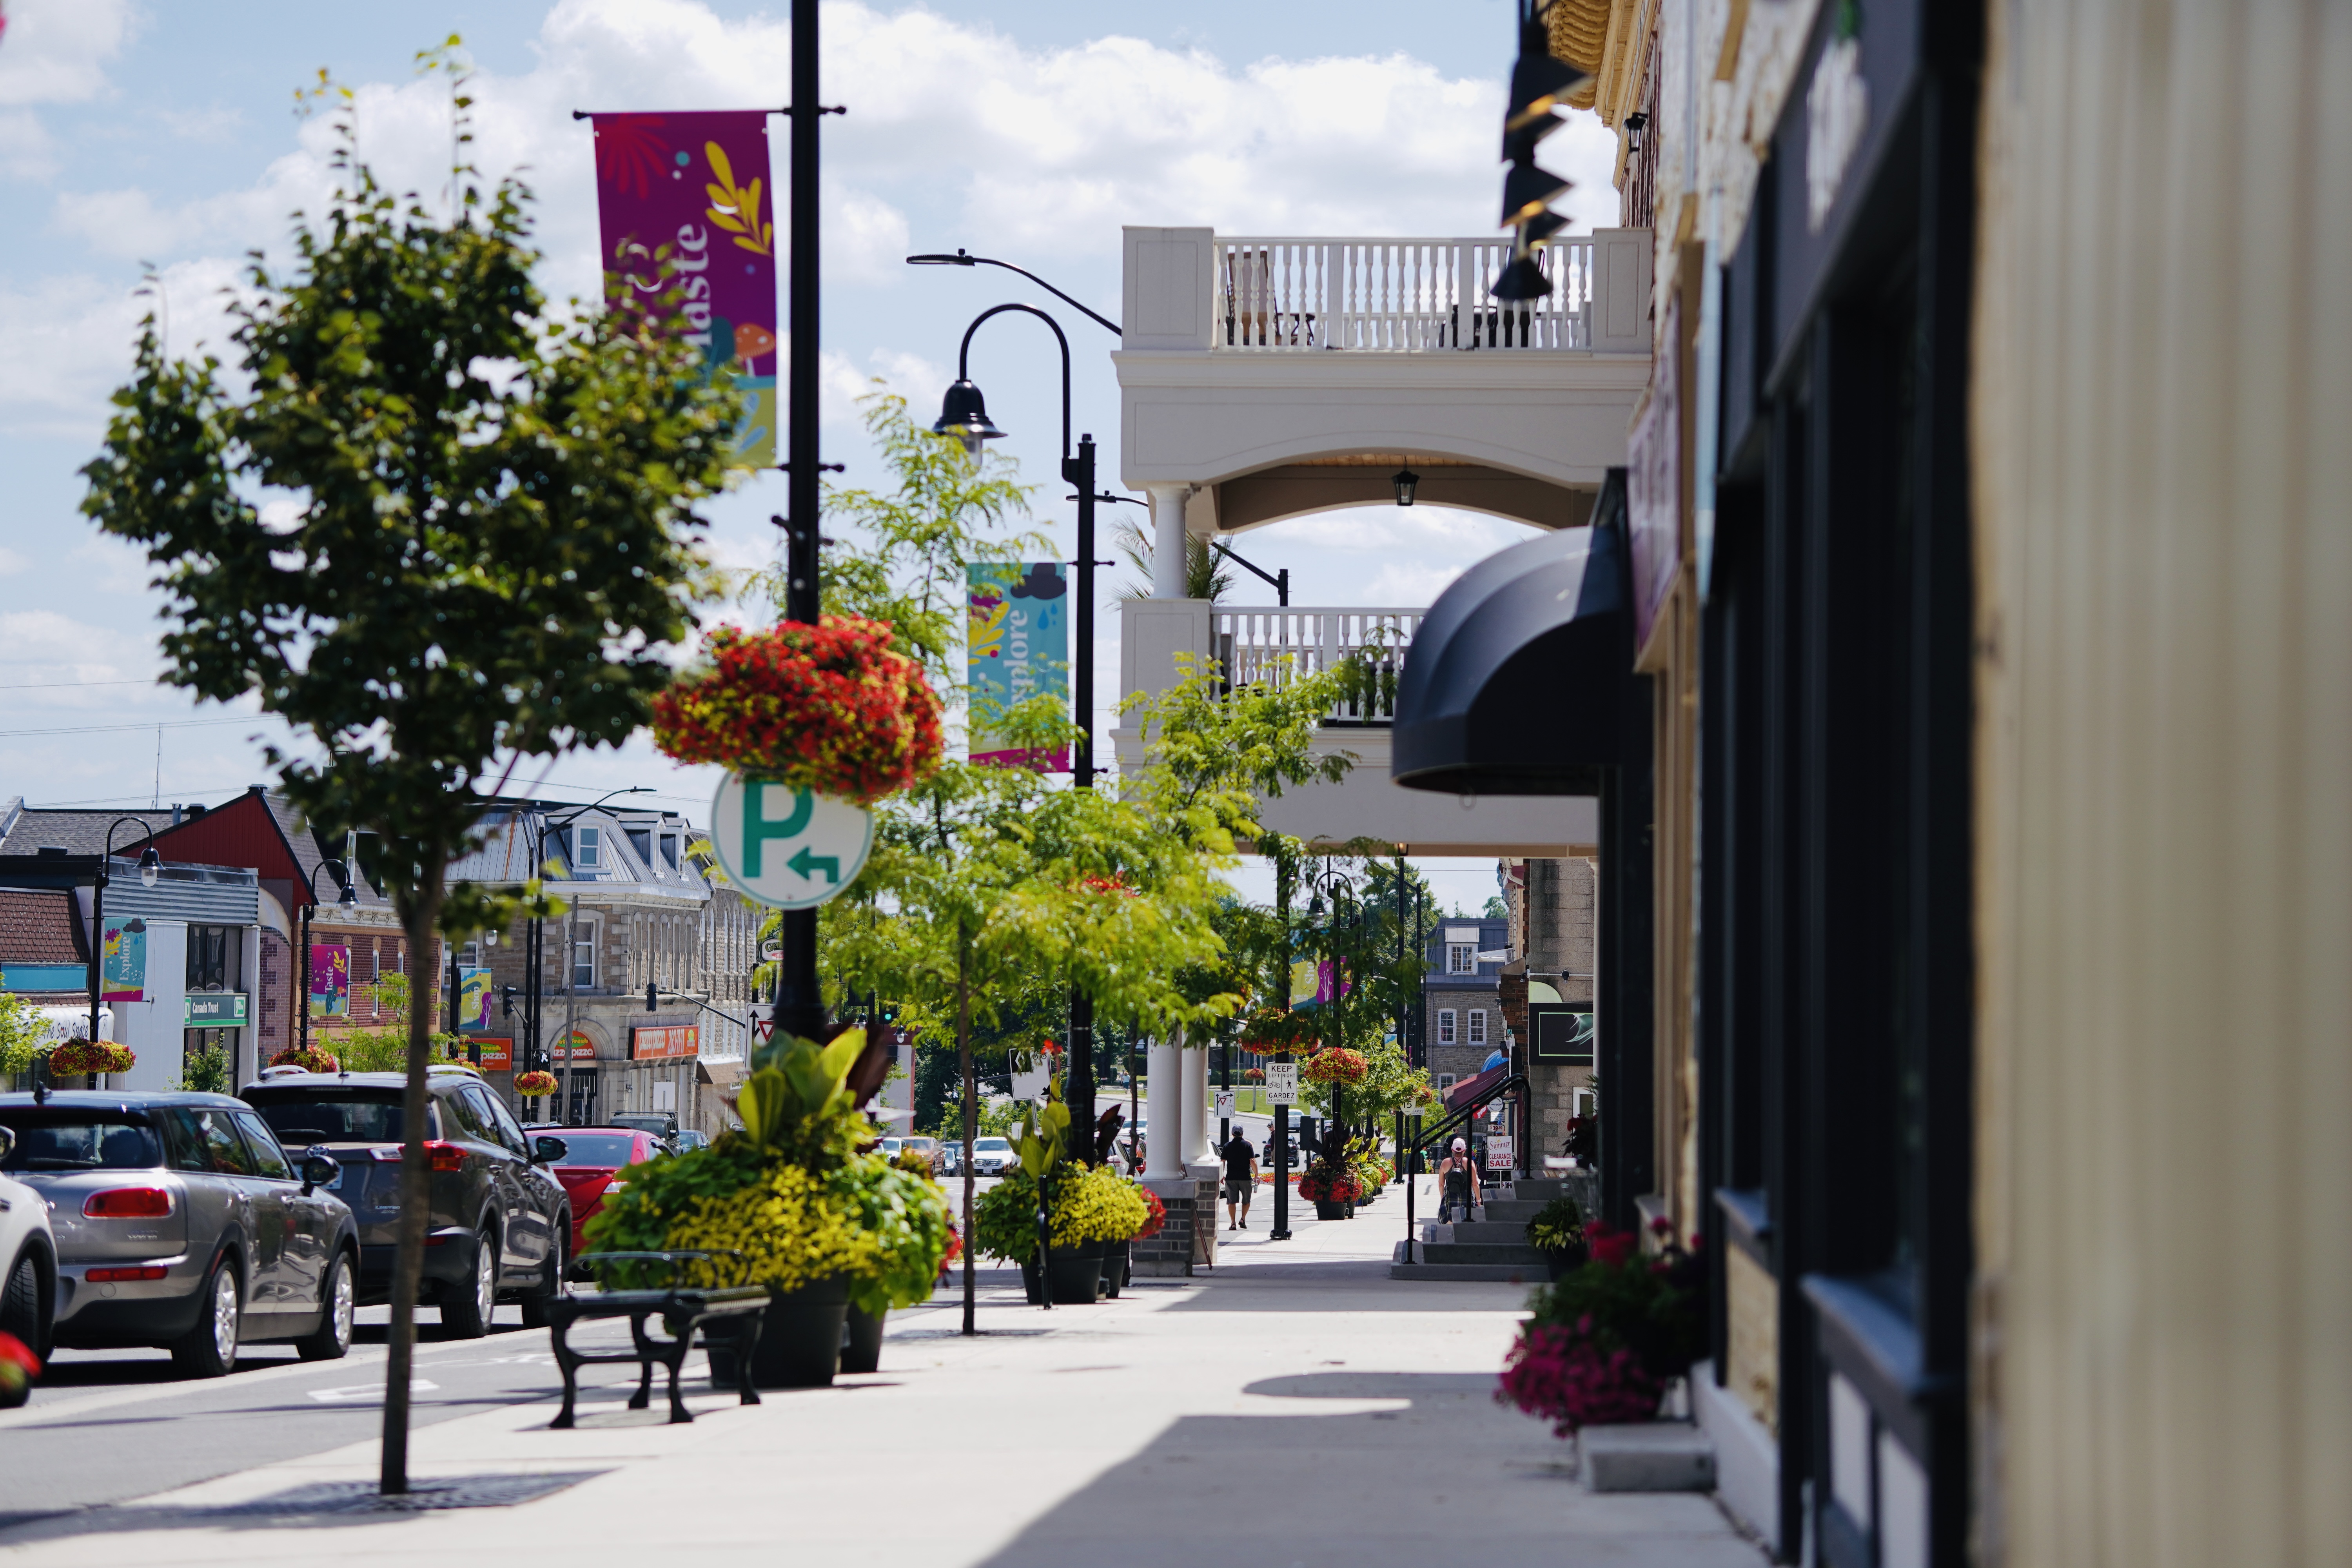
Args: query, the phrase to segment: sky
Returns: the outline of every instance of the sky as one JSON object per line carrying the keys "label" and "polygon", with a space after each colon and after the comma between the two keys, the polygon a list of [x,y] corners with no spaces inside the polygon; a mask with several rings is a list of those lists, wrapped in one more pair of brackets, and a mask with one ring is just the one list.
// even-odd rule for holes
{"label": "sky", "polygon": [[[534,191],[541,284],[557,299],[599,292],[591,135],[572,110],[682,110],[782,104],[789,69],[789,8],[711,0],[487,0],[377,7],[257,0],[211,6],[129,0],[10,0],[0,58],[0,799],[89,806],[221,800],[268,776],[260,747],[285,733],[270,720],[155,685],[160,598],[140,552],[99,536],[78,506],[142,314],[157,296],[170,353],[228,354],[224,291],[242,282],[249,251],[282,259],[296,209],[318,210],[332,187],[325,118],[298,119],[294,93],[324,69],[358,93],[360,152],[394,188],[433,191],[446,175],[447,89],[416,76],[415,53],[459,33],[477,68],[474,158],[490,178],[516,172]],[[1019,263],[1117,320],[1121,225],[1193,225],[1261,235],[1470,236],[1494,232],[1496,126],[1513,47],[1513,1],[1195,0],[1179,8],[1055,0],[977,0],[952,9],[845,2],[824,6],[824,97],[849,110],[824,126],[824,444],[854,485],[880,480],[854,404],[878,378],[924,411],[936,408],[964,323],[994,302],[1057,303],[1008,272],[905,267],[908,252],[962,248]],[[1425,505],[1323,514],[1252,531],[1240,548],[1266,571],[1290,568],[1296,605],[1424,606],[1467,564],[1523,537],[1517,524]],[[1009,331],[976,345],[974,369],[1025,479],[1041,483],[1034,523],[1072,552],[1072,514],[1055,473],[1058,360]],[[659,804],[702,817],[715,779],[659,757],[642,735],[628,746],[565,758],[538,785],[550,797],[584,799],[622,784],[652,784]],[[1577,231],[1615,222],[1611,134],[1582,114],[1545,145],[1545,162],[1577,185],[1561,207]],[[774,558],[784,479],[766,473],[708,508],[714,550],[725,563],[752,569]],[[1118,474],[1118,404],[1108,335],[1067,310],[1078,425],[1097,437],[1105,475]],[[1491,862],[1426,862],[1443,900],[1475,910],[1494,889]],[[1117,572],[1106,574],[1096,657],[1105,731],[1118,670]],[[1273,593],[1244,574],[1231,603],[1273,603]]]}

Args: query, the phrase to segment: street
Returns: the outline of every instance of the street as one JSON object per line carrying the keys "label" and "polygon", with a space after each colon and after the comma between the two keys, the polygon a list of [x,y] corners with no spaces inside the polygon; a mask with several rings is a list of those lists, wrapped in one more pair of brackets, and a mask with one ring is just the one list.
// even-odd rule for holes
{"label": "street", "polygon": [[68,1356],[35,1405],[1,1418],[0,1547],[26,1563],[86,1563],[92,1554],[173,1563],[310,1561],[320,1553],[464,1563],[695,1551],[699,1561],[773,1563],[781,1542],[839,1561],[951,1565],[1175,1564],[1244,1555],[1283,1564],[1406,1568],[1476,1549],[1505,1560],[1744,1568],[1762,1561],[1704,1495],[1588,1495],[1572,1478],[1572,1447],[1491,1397],[1525,1289],[1513,1285],[1393,1283],[1384,1267],[1403,1219],[1394,1194],[1354,1221],[1323,1224],[1294,1213],[1295,1240],[1268,1243],[1262,1207],[1250,1232],[1221,1232],[1219,1267],[1189,1279],[1137,1280],[1118,1301],[1045,1311],[1024,1305],[1013,1270],[983,1269],[979,1337],[960,1336],[956,1290],[891,1318],[880,1371],[825,1389],[772,1393],[754,1409],[709,1389],[699,1355],[689,1361],[694,1426],[622,1409],[626,1370],[607,1368],[573,1432],[548,1431],[556,1385],[542,1336],[506,1327],[484,1342],[421,1345],[413,1465],[421,1487],[506,1477],[526,1501],[388,1512],[361,1503],[374,1469],[376,1344],[327,1368],[257,1356],[230,1379],[201,1386],[149,1381],[145,1362]]}

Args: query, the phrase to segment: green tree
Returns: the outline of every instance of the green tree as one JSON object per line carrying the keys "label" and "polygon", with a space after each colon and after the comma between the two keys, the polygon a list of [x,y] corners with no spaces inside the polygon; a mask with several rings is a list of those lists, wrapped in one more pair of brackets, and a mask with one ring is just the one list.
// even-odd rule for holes
{"label": "green tree", "polygon": [[[625,309],[551,310],[533,279],[527,191],[509,179],[486,195],[460,153],[447,222],[382,187],[355,155],[349,91],[336,89],[339,191],[321,219],[297,218],[292,265],[281,273],[257,260],[235,334],[243,375],[226,384],[216,361],[166,361],[150,321],[100,458],[88,466],[85,510],[107,533],[144,545],[167,598],[166,679],[213,701],[252,696],[314,743],[310,754],[269,753],[289,798],[315,822],[381,835],[388,889],[412,952],[426,952],[434,935],[503,923],[479,890],[446,886],[446,867],[480,837],[481,808],[524,761],[627,740],[670,673],[661,651],[685,638],[708,570],[696,547],[694,504],[721,489],[739,397],[700,384],[688,346]],[[429,1019],[420,1007],[408,1017],[406,1115],[382,1463],[383,1491],[404,1492],[413,1319],[426,1222],[423,1131]],[[267,487],[297,501],[290,517],[265,516],[254,499]],[[453,78],[455,145],[464,147],[467,97]]]}

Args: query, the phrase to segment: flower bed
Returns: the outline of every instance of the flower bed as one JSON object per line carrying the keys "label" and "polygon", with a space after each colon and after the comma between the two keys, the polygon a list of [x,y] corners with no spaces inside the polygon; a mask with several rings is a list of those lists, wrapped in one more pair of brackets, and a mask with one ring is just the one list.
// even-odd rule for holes
{"label": "flower bed", "polygon": [[916,661],[891,649],[892,629],[883,623],[827,616],[817,627],[788,622],[760,632],[720,626],[709,634],[705,667],[686,675],[654,700],[654,731],[660,750],[680,762],[716,763],[740,774],[867,804],[911,786],[938,767],[943,752],[940,702]]}
{"label": "flower bed", "polygon": [[1552,1423],[1563,1438],[1583,1426],[1654,1418],[1665,1384],[1706,1353],[1706,1273],[1697,1255],[1667,1243],[1654,1258],[1638,1254],[1636,1235],[1593,1221],[1580,1226],[1591,1258],[1557,1283],[1535,1292],[1519,1336],[1508,1354],[1496,1398]]}
{"label": "flower bed", "polygon": [[341,1063],[336,1056],[320,1047],[304,1047],[297,1045],[284,1048],[271,1057],[269,1066],[293,1066],[312,1073],[332,1074],[341,1071]]}
{"label": "flower bed", "polygon": [[126,1072],[135,1065],[135,1055],[130,1048],[118,1043],[75,1038],[57,1046],[47,1055],[48,1069],[54,1075],[76,1075]]}

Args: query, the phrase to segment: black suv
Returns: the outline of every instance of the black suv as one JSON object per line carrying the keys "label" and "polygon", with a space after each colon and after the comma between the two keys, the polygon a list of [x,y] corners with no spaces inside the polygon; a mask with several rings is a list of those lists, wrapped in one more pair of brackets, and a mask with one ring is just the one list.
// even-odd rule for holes
{"label": "black suv", "polygon": [[[425,1150],[430,1173],[430,1211],[420,1300],[439,1305],[445,1336],[471,1339],[488,1333],[497,1300],[519,1301],[526,1325],[542,1327],[564,1275],[572,1227],[565,1189],[546,1168],[566,1153],[561,1138],[528,1136],[504,1104],[470,1068],[437,1064],[430,1073]],[[283,1142],[298,1147],[318,1146],[340,1162],[342,1174],[329,1187],[350,1206],[360,1228],[360,1299],[377,1303],[390,1299],[398,1211],[404,1080],[399,1073],[286,1074],[281,1071],[240,1091]]]}

